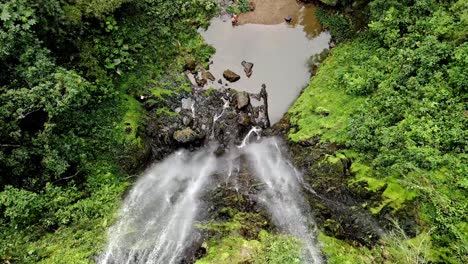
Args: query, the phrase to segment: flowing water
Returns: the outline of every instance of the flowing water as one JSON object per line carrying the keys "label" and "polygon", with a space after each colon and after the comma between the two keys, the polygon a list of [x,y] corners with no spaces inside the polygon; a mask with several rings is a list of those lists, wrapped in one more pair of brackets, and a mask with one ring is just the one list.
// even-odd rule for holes
{"label": "flowing water", "polygon": [[[246,14],[246,18],[239,18],[246,23],[233,28],[229,19],[225,23],[221,17],[213,19],[209,28],[201,33],[207,43],[215,47],[216,52],[212,59],[213,63],[208,70],[218,79],[222,79],[223,70],[229,69],[240,75],[241,79],[234,83],[229,83],[229,87],[254,93],[258,92],[262,84],[266,83],[269,101],[269,115],[272,123],[278,121],[291,105],[310,80],[310,73],[307,58],[320,53],[329,48],[330,34],[322,31],[315,17],[315,9],[311,6],[289,9],[273,8],[263,11],[261,4],[252,15]],[[243,60],[254,63],[253,73],[250,78],[246,77],[241,63]],[[277,15],[292,15],[293,23],[287,25],[282,17]],[[216,81],[208,83],[209,87],[219,87],[224,86]],[[264,15],[255,12],[272,12],[273,9],[281,14]],[[292,6],[297,5],[295,0],[287,0],[286,6]],[[270,23],[268,24],[253,24],[255,23]]]}
{"label": "flowing water", "polygon": [[274,138],[267,138],[259,143],[255,143],[247,146],[245,151],[255,174],[261,182],[265,183],[264,189],[261,193],[259,199],[266,207],[271,215],[273,220],[277,226],[285,232],[293,235],[299,239],[303,244],[303,261],[307,263],[321,263],[320,253],[316,247],[314,240],[314,235],[311,231],[314,226],[314,222],[310,214],[310,210],[303,197],[302,188],[300,184],[302,176],[283,155],[279,146],[278,140]]}
{"label": "flowing water", "polygon": [[[199,209],[202,203],[198,198],[208,186],[211,176],[217,173],[225,173],[226,179],[234,177],[233,172],[239,169],[240,156],[246,156],[253,175],[264,184],[258,199],[269,212],[276,226],[283,232],[297,237],[303,243],[303,259],[305,263],[321,263],[320,255],[314,243],[315,236],[311,231],[314,225],[308,206],[302,195],[301,186],[301,176],[282,153],[277,139],[269,138],[251,144],[247,143],[258,130],[254,127],[243,141],[242,145],[231,150],[227,156],[217,158],[212,154],[213,148],[206,148],[194,153],[179,151],[149,169],[135,185],[124,202],[120,219],[109,231],[109,243],[106,251],[99,260],[100,264],[140,263],[144,264],[157,263],[165,264],[180,263],[184,250],[192,244],[197,236],[194,226],[200,214]],[[226,172],[226,160],[229,168]]]}
{"label": "flowing water", "polygon": [[194,153],[190,153],[186,151],[179,151],[149,169],[134,186],[125,201],[121,213],[121,218],[109,231],[109,243],[105,253],[98,262],[102,264],[145,263],[157,263],[166,264],[179,263],[180,257],[187,246],[191,245],[197,234],[193,232],[194,222],[197,216],[200,203],[198,197],[205,188],[210,176],[216,170],[216,160],[209,148]]}

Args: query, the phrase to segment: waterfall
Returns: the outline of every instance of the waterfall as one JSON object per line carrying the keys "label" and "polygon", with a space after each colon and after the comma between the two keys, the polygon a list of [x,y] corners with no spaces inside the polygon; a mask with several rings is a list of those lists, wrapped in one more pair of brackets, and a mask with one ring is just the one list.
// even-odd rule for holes
{"label": "waterfall", "polygon": [[208,181],[211,174],[215,171],[216,163],[212,150],[205,149],[194,153],[190,153],[186,151],[180,151],[170,156],[160,163],[150,168],[134,186],[125,201],[120,213],[121,218],[109,231],[109,243],[105,253],[97,262],[102,264],[145,263],[153,263],[170,264],[179,262],[184,249],[194,241],[193,226],[200,204],[198,197]]}
{"label": "waterfall", "polygon": [[315,245],[314,238],[314,234],[310,231],[314,224],[313,220],[310,215],[310,209],[303,197],[301,184],[301,175],[282,154],[278,141],[274,138],[267,138],[260,142],[249,145],[245,148],[245,152],[248,158],[256,176],[261,181],[265,184],[264,190],[260,194],[259,201],[265,205],[271,215],[274,222],[278,227],[287,233],[291,234],[298,238],[303,244],[303,261],[307,263],[321,263],[320,253]]}
{"label": "waterfall", "polygon": [[260,136],[260,130],[254,127],[245,137],[240,146],[234,147],[223,157],[215,157],[209,147],[195,152],[179,151],[149,169],[135,185],[124,202],[120,219],[109,231],[109,243],[106,251],[99,260],[100,264],[140,263],[144,264],[157,263],[163,264],[180,263],[185,249],[195,241],[194,223],[198,216],[201,203],[198,198],[206,188],[212,174],[224,174],[226,182],[232,180],[237,191],[237,175],[239,171],[241,156],[246,156],[251,173],[264,185],[257,199],[269,212],[273,221],[280,231],[295,236],[303,245],[303,262],[316,264],[321,263],[320,254],[314,243],[315,238],[312,229],[315,224],[310,215],[310,210],[302,194],[301,175],[281,152],[279,141],[274,138],[268,138],[249,144],[249,140],[254,133]]}

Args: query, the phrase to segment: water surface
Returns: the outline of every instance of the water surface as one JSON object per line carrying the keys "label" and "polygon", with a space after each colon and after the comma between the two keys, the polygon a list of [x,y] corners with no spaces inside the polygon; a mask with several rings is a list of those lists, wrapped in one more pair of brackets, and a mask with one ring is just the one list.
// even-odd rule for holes
{"label": "water surface", "polygon": [[[229,87],[254,93],[259,92],[262,84],[266,84],[269,97],[269,115],[272,123],[278,121],[288,109],[298,96],[301,90],[308,84],[310,77],[307,61],[310,56],[321,53],[324,49],[328,49],[330,37],[329,32],[322,32],[315,18],[315,9],[308,7],[303,7],[291,14],[286,14],[293,16],[293,23],[290,25],[284,22],[277,24],[243,24],[232,28],[230,21],[222,18],[213,19],[209,28],[201,33],[207,43],[213,45],[216,49],[216,54],[212,57],[213,63],[210,67],[210,72],[218,79],[222,78],[223,71],[229,69],[240,75],[241,79],[234,83],[230,83]],[[247,79],[241,64],[243,60],[254,63],[253,73],[251,77]],[[209,87],[220,87],[221,85],[216,82],[211,82]]]}

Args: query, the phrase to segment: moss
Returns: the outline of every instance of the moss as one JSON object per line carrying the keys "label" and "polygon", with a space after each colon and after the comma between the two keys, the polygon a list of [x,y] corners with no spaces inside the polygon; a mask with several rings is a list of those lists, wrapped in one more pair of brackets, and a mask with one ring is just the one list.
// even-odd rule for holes
{"label": "moss", "polygon": [[121,122],[117,127],[124,133],[124,137],[125,141],[129,142],[135,145],[141,145],[141,139],[137,135],[137,131],[142,121],[142,118],[144,114],[144,110],[141,104],[137,100],[132,97],[128,95],[123,95],[123,99],[125,102],[123,106],[125,110],[125,113]]}
{"label": "moss", "polygon": [[203,92],[205,96],[206,96],[208,97],[213,95],[213,94],[216,90],[215,88],[211,87],[208,89],[207,89]]}
{"label": "moss", "polygon": [[241,263],[245,263],[252,260],[254,256],[258,255],[261,250],[261,242],[254,240],[247,240],[242,237],[238,235],[232,235],[222,239],[219,241],[213,240],[207,243],[203,244],[207,251],[207,255],[203,258],[197,261],[196,264],[208,264],[223,263],[230,264]]}
{"label": "moss", "polygon": [[382,263],[376,261],[376,257],[374,256],[372,251],[365,247],[356,247],[347,243],[344,241],[331,237],[327,236],[323,233],[319,233],[318,240],[320,242],[323,252],[327,258],[329,264],[365,264]]}
{"label": "moss", "polygon": [[312,79],[308,86],[294,104],[289,111],[291,124],[297,128],[289,133],[289,137],[292,141],[296,142],[309,139],[319,135],[323,141],[327,141],[341,143],[345,143],[347,138],[345,131],[347,125],[350,121],[351,116],[358,108],[362,103],[364,99],[361,97],[347,94],[341,87],[339,77],[348,58],[348,52],[354,47],[349,44],[344,44],[333,50],[332,56],[326,59],[325,63],[320,67],[316,75]]}
{"label": "moss", "polygon": [[213,222],[203,225],[199,225],[197,228],[214,233],[213,237],[204,242],[202,247],[206,249],[207,254],[195,263],[199,264],[238,263],[273,264],[294,263],[300,263],[300,243],[292,236],[280,234],[273,234],[263,229],[268,224],[266,219],[262,215],[255,213],[239,212],[235,209],[226,207],[221,210],[230,216],[230,220],[223,222]]}

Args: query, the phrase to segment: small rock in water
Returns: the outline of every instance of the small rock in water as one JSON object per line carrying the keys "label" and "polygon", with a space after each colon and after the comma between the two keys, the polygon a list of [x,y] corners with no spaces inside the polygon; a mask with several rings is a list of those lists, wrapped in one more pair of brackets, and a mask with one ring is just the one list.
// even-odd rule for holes
{"label": "small rock in water", "polygon": [[247,106],[250,102],[250,98],[248,93],[244,91],[243,92],[239,92],[236,94],[237,108],[240,109],[241,109]]}
{"label": "small rock in water", "polygon": [[240,78],[240,76],[232,71],[230,70],[225,70],[223,73],[223,77],[227,80],[231,82],[235,82],[239,80]]}
{"label": "small rock in water", "polygon": [[251,76],[253,72],[253,68],[254,64],[250,62],[242,61],[241,64],[244,68],[244,71],[247,77],[250,77]]}
{"label": "small rock in water", "polygon": [[198,134],[190,128],[187,127],[187,128],[174,132],[173,137],[177,142],[182,143],[188,143],[193,141],[197,139],[198,138]]}

